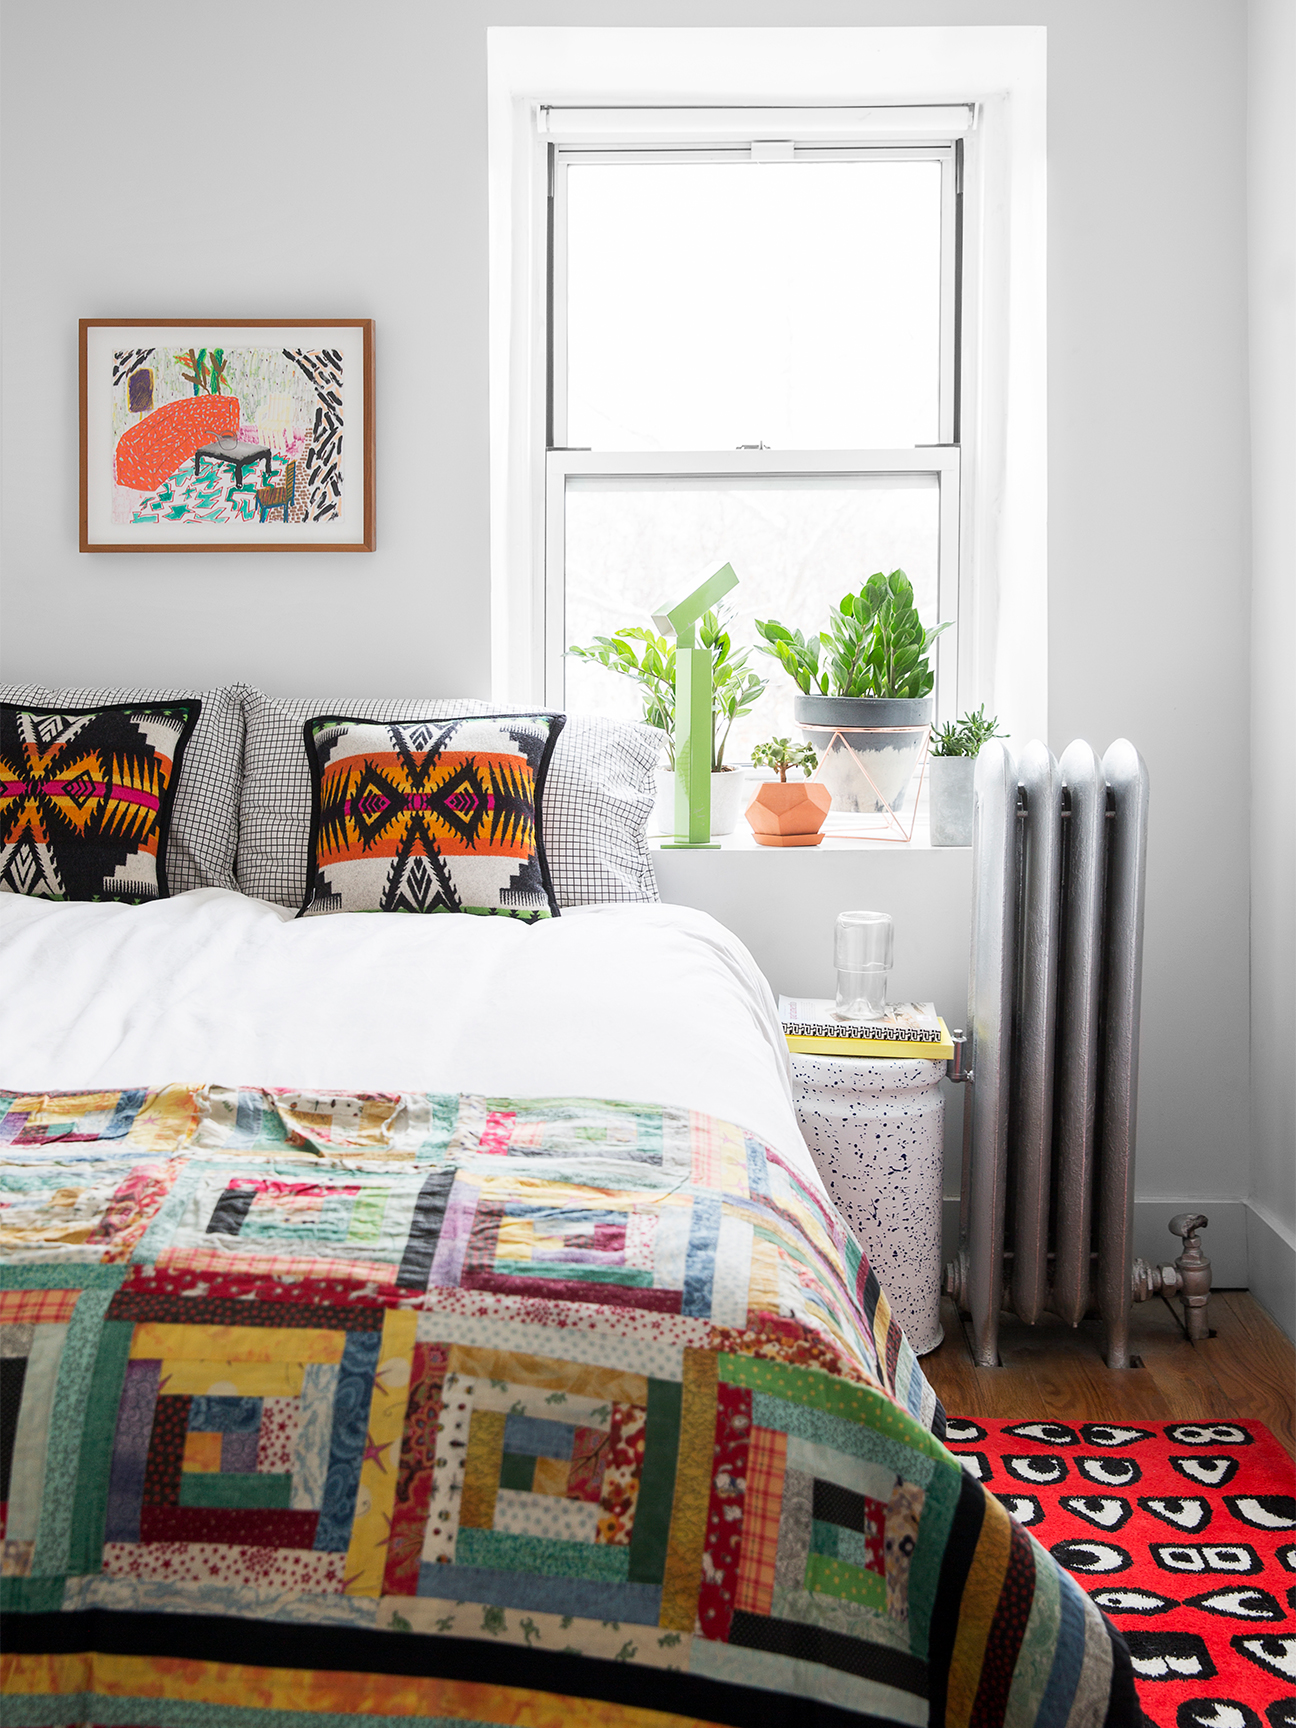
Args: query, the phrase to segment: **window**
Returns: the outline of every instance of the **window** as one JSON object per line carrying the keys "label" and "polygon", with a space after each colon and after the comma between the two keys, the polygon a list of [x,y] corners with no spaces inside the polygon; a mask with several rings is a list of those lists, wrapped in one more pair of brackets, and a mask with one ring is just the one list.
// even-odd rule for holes
{"label": "window", "polygon": [[[908,137],[885,140],[886,112],[838,123],[857,137],[777,136],[788,124],[776,109],[718,123],[747,137],[609,139],[564,137],[561,111],[550,116],[548,326],[544,564],[544,684],[548,703],[628,715],[639,712],[631,684],[566,654],[568,646],[648,618],[728,560],[741,578],[733,602],[735,638],[755,643],[754,618],[773,618],[808,631],[825,625],[829,606],[878,569],[905,568],[927,625],[960,615],[959,265],[961,142],[966,110],[938,110],[925,138],[921,109],[904,115]],[[792,730],[794,686],[772,661],[754,657],[771,686],[754,713],[734,728],[728,755],[740,761],[758,738]],[[958,625],[935,648],[938,715],[948,718],[958,705]],[[673,110],[664,129],[688,127],[687,111]]]}

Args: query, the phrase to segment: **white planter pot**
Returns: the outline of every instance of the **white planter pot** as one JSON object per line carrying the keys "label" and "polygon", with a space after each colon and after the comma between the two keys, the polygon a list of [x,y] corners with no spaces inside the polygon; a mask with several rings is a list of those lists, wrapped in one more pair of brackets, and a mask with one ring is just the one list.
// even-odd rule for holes
{"label": "white planter pot", "polygon": [[[795,699],[795,716],[804,736],[821,755],[816,777],[831,791],[834,812],[852,814],[880,812],[888,805],[897,816],[905,809],[915,768],[924,743],[923,729],[932,720],[933,698],[851,698],[798,694]],[[867,777],[859,764],[867,766]]]}
{"label": "white planter pot", "polygon": [[[711,835],[717,837],[732,833],[736,829],[743,806],[743,792],[747,783],[747,771],[743,769],[731,769],[711,774]],[[652,814],[650,832],[661,835],[672,834],[674,829],[675,770],[659,767],[656,771],[657,795]]]}
{"label": "white planter pot", "polygon": [[973,791],[976,760],[973,756],[929,757],[927,770],[930,792],[930,840],[934,847],[967,847],[972,845]]}

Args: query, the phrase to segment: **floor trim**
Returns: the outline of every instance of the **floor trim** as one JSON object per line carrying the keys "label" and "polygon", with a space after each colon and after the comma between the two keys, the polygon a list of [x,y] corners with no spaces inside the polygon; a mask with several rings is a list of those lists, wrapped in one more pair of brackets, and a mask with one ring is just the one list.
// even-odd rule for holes
{"label": "floor trim", "polygon": [[1254,1201],[1248,1201],[1245,1206],[1249,1273],[1248,1286],[1256,1299],[1290,1338],[1296,1341],[1296,1243],[1278,1219]]}

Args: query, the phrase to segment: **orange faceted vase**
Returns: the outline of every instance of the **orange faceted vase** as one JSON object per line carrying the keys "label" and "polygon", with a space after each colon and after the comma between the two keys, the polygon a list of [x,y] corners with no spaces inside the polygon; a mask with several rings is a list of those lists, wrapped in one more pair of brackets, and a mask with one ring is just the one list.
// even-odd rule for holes
{"label": "orange faceted vase", "polygon": [[829,788],[819,782],[785,783],[774,781],[761,784],[746,811],[747,819],[758,844],[777,847],[812,846],[821,843],[823,836],[820,830],[831,806],[832,796]]}

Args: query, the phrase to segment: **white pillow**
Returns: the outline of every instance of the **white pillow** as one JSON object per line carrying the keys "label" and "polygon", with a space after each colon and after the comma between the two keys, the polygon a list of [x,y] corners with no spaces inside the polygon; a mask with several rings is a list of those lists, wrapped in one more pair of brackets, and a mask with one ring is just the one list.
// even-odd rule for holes
{"label": "white pillow", "polygon": [[[662,747],[660,734],[641,724],[569,715],[555,747],[543,795],[545,849],[559,908],[610,902],[655,902],[660,899],[644,834],[655,796],[654,770]],[[248,895],[287,906],[300,907],[305,891],[312,806],[311,774],[303,737],[304,722],[313,715],[344,714],[357,719],[396,721],[530,711],[473,699],[421,699],[275,698],[243,686],[246,731],[239,822],[237,885]]]}
{"label": "white pillow", "polygon": [[243,705],[239,686],[206,690],[121,688],[59,689],[32,684],[0,686],[0,701],[84,708],[120,702],[199,699],[203,707],[183,757],[173,808],[165,871],[171,895],[209,886],[236,891],[235,861],[244,734]]}

